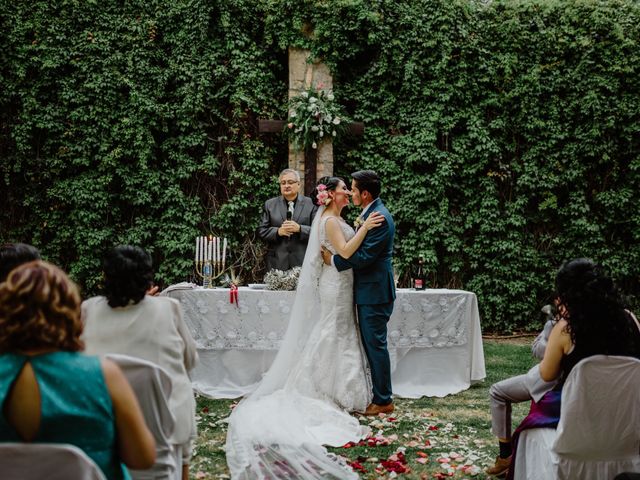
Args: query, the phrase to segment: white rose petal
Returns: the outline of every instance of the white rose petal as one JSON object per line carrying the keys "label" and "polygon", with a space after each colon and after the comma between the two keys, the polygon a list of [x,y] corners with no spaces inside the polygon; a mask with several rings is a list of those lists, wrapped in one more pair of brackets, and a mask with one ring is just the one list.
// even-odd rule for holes
{"label": "white rose petal", "polygon": [[340,124],[340,119],[339,117],[335,117],[333,120],[333,124],[337,125]]}
{"label": "white rose petal", "polygon": [[303,91],[304,92],[301,92],[300,96],[304,98],[307,98],[308,97],[308,93]]}
{"label": "white rose petal", "polygon": [[334,99],[334,95],[332,93],[328,93],[327,98],[328,100],[333,101]]}

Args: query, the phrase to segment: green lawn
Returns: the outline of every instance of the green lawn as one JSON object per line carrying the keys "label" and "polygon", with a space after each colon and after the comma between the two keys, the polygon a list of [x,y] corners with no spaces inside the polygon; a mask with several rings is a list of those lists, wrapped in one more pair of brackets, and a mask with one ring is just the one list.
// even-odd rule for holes
{"label": "green lawn", "polygon": [[[361,417],[362,422],[370,425],[375,438],[366,445],[331,449],[361,466],[361,479],[395,478],[418,479],[425,478],[486,478],[483,469],[492,463],[497,453],[497,443],[490,433],[490,420],[488,396],[489,386],[495,381],[526,372],[534,362],[528,343],[515,344],[502,341],[485,340],[484,344],[487,378],[483,383],[475,385],[465,392],[443,398],[395,399],[396,410],[392,416],[368,418]],[[197,401],[197,415],[199,431],[191,467],[191,478],[202,479],[229,478],[224,449],[226,430],[226,419],[234,402],[229,400],[213,400],[198,396]],[[528,402],[514,406],[514,426],[528,413]],[[394,466],[399,470],[408,469],[405,473],[390,473]]]}

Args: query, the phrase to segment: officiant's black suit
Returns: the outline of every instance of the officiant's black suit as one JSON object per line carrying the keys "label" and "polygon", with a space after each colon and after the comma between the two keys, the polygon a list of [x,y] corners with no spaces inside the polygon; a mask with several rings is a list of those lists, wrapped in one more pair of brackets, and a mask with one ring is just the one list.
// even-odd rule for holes
{"label": "officiant's black suit", "polygon": [[307,245],[312,222],[317,210],[316,206],[309,197],[298,195],[295,204],[292,220],[298,223],[301,227],[301,231],[288,237],[282,237],[278,235],[278,229],[286,219],[288,205],[286,199],[282,196],[269,199],[264,204],[261,221],[257,231],[258,235],[267,243],[268,247],[266,258],[267,269],[275,269],[285,270],[302,265]]}

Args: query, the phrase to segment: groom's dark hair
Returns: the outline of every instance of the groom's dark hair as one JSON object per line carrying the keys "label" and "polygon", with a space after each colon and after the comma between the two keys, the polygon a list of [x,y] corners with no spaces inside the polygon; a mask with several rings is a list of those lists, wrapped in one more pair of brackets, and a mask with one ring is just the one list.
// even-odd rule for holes
{"label": "groom's dark hair", "polygon": [[368,191],[371,195],[374,200],[379,197],[381,189],[381,184],[379,176],[374,171],[370,170],[363,170],[352,173],[351,176],[356,183],[357,188],[361,191]]}

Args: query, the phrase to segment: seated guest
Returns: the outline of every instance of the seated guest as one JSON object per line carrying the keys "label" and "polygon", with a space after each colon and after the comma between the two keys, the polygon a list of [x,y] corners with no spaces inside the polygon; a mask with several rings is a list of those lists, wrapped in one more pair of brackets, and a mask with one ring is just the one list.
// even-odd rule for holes
{"label": "seated guest", "polygon": [[40,259],[40,253],[36,248],[30,245],[22,243],[8,243],[0,246],[0,283],[6,280],[9,273],[16,267],[24,263]]}
{"label": "seated guest", "polygon": [[45,262],[35,261],[16,267],[0,286],[0,401],[3,406],[3,414],[0,418],[0,442],[66,443],[79,447],[95,462],[108,479],[128,478],[128,473],[121,462],[134,469],[150,468],[155,460],[155,444],[152,434],[147,428],[134,393],[119,368],[111,361],[80,353],[83,347],[80,337],[82,326],[80,319],[80,297],[77,288],[59,268]]}
{"label": "seated guest", "polygon": [[[539,401],[541,397],[555,385],[555,381],[547,382],[540,377],[538,364],[530,369],[528,373],[505,379],[492,385],[489,391],[492,420],[492,433],[498,437],[499,445],[499,454],[494,465],[484,471],[490,475],[501,476],[506,474],[511,462],[511,419],[512,404],[531,400]],[[532,355],[542,361],[551,330],[556,323],[550,305],[546,305],[542,310],[547,319],[542,332],[537,336],[532,345]]]}
{"label": "seated guest", "polygon": [[172,378],[173,388],[169,401],[170,407],[176,418],[176,425],[172,440],[180,448],[183,461],[182,479],[188,479],[188,467],[191,455],[191,440],[196,437],[195,401],[190,379],[187,372],[192,369],[197,360],[196,345],[183,319],[180,305],[177,300],[166,297],[156,297],[145,295],[153,280],[152,260],[142,248],[131,246],[118,246],[108,253],[103,263],[105,295],[87,299],[82,305],[82,317],[85,325],[83,337],[88,354],[124,354],[150,361],[166,370]]}
{"label": "seated guest", "polygon": [[[516,449],[519,432],[529,428],[548,427],[556,427],[559,422],[561,390],[567,377],[575,365],[582,359],[599,354],[625,356],[640,358],[640,324],[633,314],[625,309],[621,296],[611,278],[606,275],[601,267],[588,259],[581,258],[564,263],[556,276],[557,307],[559,319],[551,332],[545,353],[539,368],[542,381],[556,381],[554,388],[543,396],[539,402],[532,404],[531,411],[514,433],[513,440],[514,454]],[[513,468],[509,469],[509,478],[513,478]]]}
{"label": "seated guest", "polygon": [[298,171],[291,169],[284,169],[279,176],[281,196],[269,199],[265,202],[260,223],[257,229],[258,236],[267,243],[266,265],[268,270],[274,269],[287,270],[297,266],[301,266],[305,255],[311,225],[317,211],[317,207],[310,198],[299,194],[300,186],[300,177]]}

